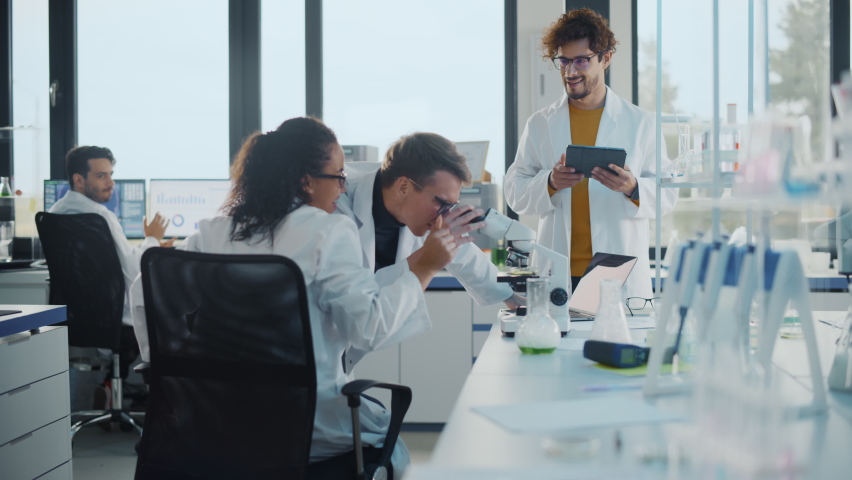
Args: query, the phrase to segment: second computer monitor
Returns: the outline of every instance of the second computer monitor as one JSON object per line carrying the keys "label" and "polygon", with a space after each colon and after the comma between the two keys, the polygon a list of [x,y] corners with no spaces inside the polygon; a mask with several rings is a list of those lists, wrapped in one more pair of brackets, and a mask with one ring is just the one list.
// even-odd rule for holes
{"label": "second computer monitor", "polygon": [[197,231],[200,220],[217,216],[230,191],[231,185],[230,180],[225,179],[221,180],[150,179],[149,206],[149,218],[157,213],[171,221],[166,231],[166,237],[186,237]]}
{"label": "second computer monitor", "polygon": [[[114,191],[110,198],[103,206],[115,213],[127,238],[144,238],[143,225],[143,220],[145,213],[145,180],[115,180]],[[44,210],[48,212],[54,204],[66,195],[71,188],[66,180],[44,180]]]}

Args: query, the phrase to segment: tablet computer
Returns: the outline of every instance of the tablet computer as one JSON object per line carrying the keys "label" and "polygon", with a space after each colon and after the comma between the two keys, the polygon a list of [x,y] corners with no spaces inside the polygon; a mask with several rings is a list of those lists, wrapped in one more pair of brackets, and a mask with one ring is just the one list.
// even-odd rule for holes
{"label": "tablet computer", "polygon": [[596,166],[603,168],[612,173],[617,173],[608,167],[609,164],[614,164],[623,169],[626,161],[626,150],[617,148],[569,145],[566,150],[566,166],[573,167],[576,173],[583,173],[586,178],[590,178],[592,169]]}

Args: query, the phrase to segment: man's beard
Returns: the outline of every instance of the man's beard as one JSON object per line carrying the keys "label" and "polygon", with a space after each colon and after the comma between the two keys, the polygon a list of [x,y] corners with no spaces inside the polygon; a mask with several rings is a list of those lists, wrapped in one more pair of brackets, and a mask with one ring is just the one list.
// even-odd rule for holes
{"label": "man's beard", "polygon": [[563,84],[567,95],[570,100],[579,100],[584,98],[589,95],[597,84],[597,79],[595,79],[593,84],[590,84],[590,80],[587,76],[582,76],[584,88],[581,92],[571,93],[571,91],[567,81],[563,79]]}
{"label": "man's beard", "polygon": [[87,184],[84,188],[84,195],[89,198],[99,203],[106,203],[110,200],[111,194],[104,199],[105,193],[90,187]]}

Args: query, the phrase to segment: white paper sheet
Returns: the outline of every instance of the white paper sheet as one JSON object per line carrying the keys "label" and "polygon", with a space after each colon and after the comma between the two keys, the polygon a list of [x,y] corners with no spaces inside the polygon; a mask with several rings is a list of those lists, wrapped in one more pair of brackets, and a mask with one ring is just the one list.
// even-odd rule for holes
{"label": "white paper sheet", "polygon": [[472,410],[488,418],[509,431],[516,433],[538,433],[650,423],[659,423],[682,420],[680,415],[663,411],[641,399],[620,397],[605,397],[600,398],[564,401],[539,402],[509,405],[473,407]]}
{"label": "white paper sheet", "polygon": [[656,324],[656,319],[652,317],[627,317],[627,320],[629,329],[650,329],[655,328]]}
{"label": "white paper sheet", "polygon": [[599,480],[616,478],[622,480],[653,478],[647,473],[635,468],[627,468],[620,466],[594,465],[578,465],[574,463],[569,466],[562,464],[529,466],[510,468],[483,468],[434,466],[426,464],[413,464],[405,476],[405,480],[527,480],[531,479],[542,480]]}

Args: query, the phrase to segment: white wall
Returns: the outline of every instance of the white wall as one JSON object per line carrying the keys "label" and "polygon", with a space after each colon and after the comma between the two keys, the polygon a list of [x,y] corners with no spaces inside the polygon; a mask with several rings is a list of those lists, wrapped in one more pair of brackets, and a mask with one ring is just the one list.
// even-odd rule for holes
{"label": "white wall", "polygon": [[632,103],[632,69],[633,65],[632,58],[632,9],[631,0],[610,0],[610,27],[619,43],[610,68],[610,87],[614,92]]}
{"label": "white wall", "polygon": [[[535,86],[531,82],[532,70],[531,35],[541,35],[544,29],[556,21],[564,11],[564,0],[519,0],[517,16],[518,94],[518,137],[522,134],[527,119],[534,113],[532,103],[532,90]],[[538,216],[520,215],[521,223],[533,229],[537,228]],[[545,62],[539,56],[536,61]]]}
{"label": "white wall", "polygon": [[[531,91],[533,87],[531,83],[531,47],[530,35],[541,35],[544,29],[556,21],[564,11],[564,0],[518,0],[517,20],[518,90],[518,136],[522,133],[527,119],[534,113],[531,103]],[[546,62],[539,57],[536,61]]]}

